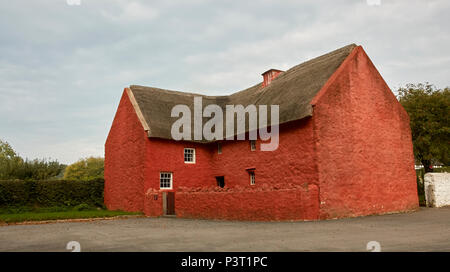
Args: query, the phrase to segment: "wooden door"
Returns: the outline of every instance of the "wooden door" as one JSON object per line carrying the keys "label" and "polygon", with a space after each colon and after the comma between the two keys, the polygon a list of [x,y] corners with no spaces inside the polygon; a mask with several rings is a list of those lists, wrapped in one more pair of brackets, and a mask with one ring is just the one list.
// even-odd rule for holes
{"label": "wooden door", "polygon": [[173,192],[167,192],[166,203],[166,215],[175,215],[175,193]]}

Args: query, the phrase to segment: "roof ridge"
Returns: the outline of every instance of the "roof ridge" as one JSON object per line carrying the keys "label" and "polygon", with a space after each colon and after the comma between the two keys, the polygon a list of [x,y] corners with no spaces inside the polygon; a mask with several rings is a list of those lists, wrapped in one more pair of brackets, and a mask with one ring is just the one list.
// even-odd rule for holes
{"label": "roof ridge", "polygon": [[[159,88],[150,86],[136,85],[130,85],[129,87],[131,90],[136,88],[137,89],[150,89],[171,94],[177,94],[189,96],[201,96],[206,98],[210,98],[214,99],[219,98],[225,98],[245,91],[249,89],[253,88],[262,83],[262,81],[252,86],[242,90],[232,93],[228,95],[213,96],[192,92],[188,92],[172,90]],[[358,46],[354,43],[352,43],[327,53],[311,59],[305,61],[290,68],[279,75],[275,80],[281,77],[282,78],[286,73],[294,71],[301,67],[303,67],[316,61],[323,59],[322,61],[326,61],[326,59],[335,55],[343,51],[348,48],[349,49]]]}
{"label": "roof ridge", "polygon": [[290,68],[283,73],[278,76],[275,80],[288,72],[293,72],[300,68],[302,68],[308,65],[318,61],[320,60],[322,62],[346,50],[343,49],[352,49],[358,46],[354,43],[353,43],[351,44],[350,44],[340,48],[327,53],[311,59],[309,59],[305,61]]}
{"label": "roof ridge", "polygon": [[[193,97],[198,96],[204,98],[203,105],[218,104],[222,109],[225,105],[232,104],[247,106],[252,105],[279,105],[279,124],[301,119],[313,115],[310,103],[315,96],[357,45],[350,44],[299,64],[282,73],[267,86],[262,88],[261,82],[243,90],[228,95],[212,96],[188,92],[183,92],[139,85],[129,85],[131,90],[150,128],[151,137],[171,139],[171,124],[175,121],[171,114],[172,108],[177,105],[187,105],[192,112],[194,108]],[[207,118],[202,118],[203,122],[207,122]]]}

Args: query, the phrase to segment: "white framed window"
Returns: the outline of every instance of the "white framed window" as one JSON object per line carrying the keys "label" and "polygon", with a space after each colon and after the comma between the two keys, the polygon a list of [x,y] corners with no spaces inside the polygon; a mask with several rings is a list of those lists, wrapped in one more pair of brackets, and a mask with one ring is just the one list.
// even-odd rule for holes
{"label": "white framed window", "polygon": [[173,181],[173,177],[172,172],[160,172],[160,189],[172,189]]}
{"label": "white framed window", "polygon": [[218,154],[222,154],[222,147],[221,143],[218,143],[217,146],[218,150]]}
{"label": "white framed window", "polygon": [[250,140],[250,147],[251,151],[255,151],[256,149],[256,141],[254,140]]}
{"label": "white framed window", "polygon": [[250,185],[255,185],[255,173],[254,171],[250,171],[249,173],[250,177]]}
{"label": "white framed window", "polygon": [[184,148],[184,162],[187,163],[195,163],[196,159],[195,154],[195,149],[193,148]]}

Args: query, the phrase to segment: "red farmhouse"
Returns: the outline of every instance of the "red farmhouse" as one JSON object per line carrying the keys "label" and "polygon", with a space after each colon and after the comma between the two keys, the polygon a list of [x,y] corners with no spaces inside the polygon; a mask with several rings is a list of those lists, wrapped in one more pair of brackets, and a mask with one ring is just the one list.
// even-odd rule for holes
{"label": "red farmhouse", "polygon": [[[178,217],[247,220],[310,220],[348,217],[414,210],[418,208],[418,202],[409,118],[361,46],[352,44],[296,66],[284,72],[272,69],[263,74],[264,82],[228,96],[207,96],[132,85],[125,89],[106,142],[105,151],[105,203],[108,208],[143,212],[149,216],[174,215]],[[209,141],[174,141],[171,136],[171,126],[178,118],[171,117],[171,109],[179,103],[193,108],[193,97],[202,97],[203,105],[216,104],[223,108],[227,105],[279,105],[279,148],[270,152],[260,150],[261,141],[237,140]]]}

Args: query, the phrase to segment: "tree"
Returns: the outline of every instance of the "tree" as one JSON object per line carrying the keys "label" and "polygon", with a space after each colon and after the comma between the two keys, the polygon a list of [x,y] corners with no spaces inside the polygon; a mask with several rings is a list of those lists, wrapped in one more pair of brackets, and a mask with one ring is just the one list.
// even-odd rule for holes
{"label": "tree", "polygon": [[426,172],[431,172],[433,164],[439,162],[449,166],[450,160],[449,156],[450,148],[450,90],[448,87],[442,90],[428,83],[421,83],[417,84],[408,84],[404,87],[399,88],[399,101],[409,114],[415,158],[422,163]]}
{"label": "tree", "polygon": [[71,180],[90,180],[100,178],[104,178],[104,159],[99,157],[89,157],[87,158],[81,159],[75,163],[72,164],[67,167],[64,174],[64,179]]}
{"label": "tree", "polygon": [[7,142],[0,140],[0,180],[12,179],[29,180],[36,180],[55,179],[63,171],[66,166],[58,162],[44,159],[25,160],[21,158]]}
{"label": "tree", "polygon": [[22,160],[16,153],[8,142],[0,140],[0,180],[10,178],[13,173],[15,169],[15,166],[19,165],[22,161]]}

